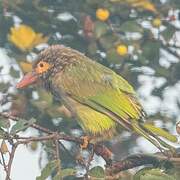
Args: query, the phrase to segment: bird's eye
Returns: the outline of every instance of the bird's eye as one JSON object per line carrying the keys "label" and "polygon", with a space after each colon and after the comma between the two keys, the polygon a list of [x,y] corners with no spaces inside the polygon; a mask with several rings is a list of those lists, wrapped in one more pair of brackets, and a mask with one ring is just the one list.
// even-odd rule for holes
{"label": "bird's eye", "polygon": [[40,74],[45,72],[51,67],[50,64],[44,61],[40,61],[36,66],[35,70],[37,74]]}
{"label": "bird's eye", "polygon": [[44,65],[45,64],[41,63],[39,65],[42,69]]}

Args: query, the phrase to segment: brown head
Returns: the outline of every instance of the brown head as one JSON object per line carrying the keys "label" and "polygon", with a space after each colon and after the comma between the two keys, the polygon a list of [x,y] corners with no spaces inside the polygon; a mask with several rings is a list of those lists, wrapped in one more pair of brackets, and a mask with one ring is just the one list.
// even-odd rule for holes
{"label": "brown head", "polygon": [[33,65],[33,69],[32,72],[27,73],[23,78],[16,86],[19,89],[24,88],[40,80],[47,86],[49,80],[51,76],[62,71],[66,65],[70,64],[71,62],[75,60],[76,59],[72,57],[77,54],[77,51],[73,50],[62,45],[54,45],[49,47],[43,51],[38,55],[37,59]]}

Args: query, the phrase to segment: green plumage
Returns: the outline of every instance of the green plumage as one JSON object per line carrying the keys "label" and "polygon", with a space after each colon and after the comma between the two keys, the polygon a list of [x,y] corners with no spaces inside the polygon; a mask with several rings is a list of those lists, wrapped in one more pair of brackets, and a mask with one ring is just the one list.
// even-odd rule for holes
{"label": "green plumage", "polygon": [[70,63],[65,66],[61,72],[55,74],[51,79],[53,85],[56,91],[63,92],[63,98],[65,103],[67,107],[71,107],[71,111],[77,116],[77,120],[85,131],[93,135],[100,136],[104,136],[104,134],[111,136],[116,132],[116,128],[120,125],[128,130],[134,131],[139,134],[143,136],[150,141],[160,149],[162,147],[168,148],[172,148],[158,137],[159,136],[163,137],[173,142],[177,141],[176,137],[161,129],[145,123],[144,122],[145,113],[144,113],[143,109],[138,100],[135,92],[130,84],[120,76],[114,72],[110,69],[96,62],[91,60],[82,54],[76,51],[69,48],[63,47],[61,50]]}

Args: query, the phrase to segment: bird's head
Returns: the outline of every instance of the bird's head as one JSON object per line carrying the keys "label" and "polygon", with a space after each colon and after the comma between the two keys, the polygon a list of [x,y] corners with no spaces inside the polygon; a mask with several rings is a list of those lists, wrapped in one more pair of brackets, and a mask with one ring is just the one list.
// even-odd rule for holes
{"label": "bird's head", "polygon": [[39,81],[41,81],[44,83],[48,82],[50,78],[51,77],[57,73],[60,73],[67,64],[70,63],[69,54],[68,52],[72,52],[72,50],[71,49],[61,45],[54,45],[49,47],[43,51],[38,55],[37,59],[33,65],[33,67],[32,71],[26,74],[22,79],[16,86],[19,90],[20,89],[24,88]]}

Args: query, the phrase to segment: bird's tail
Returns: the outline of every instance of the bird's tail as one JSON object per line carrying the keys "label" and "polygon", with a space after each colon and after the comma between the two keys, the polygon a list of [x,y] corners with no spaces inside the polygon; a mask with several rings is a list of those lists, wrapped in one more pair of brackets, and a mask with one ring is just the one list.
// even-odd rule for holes
{"label": "bird's tail", "polygon": [[157,147],[161,151],[167,150],[171,150],[174,151],[174,148],[163,140],[160,138],[162,137],[166,139],[171,142],[177,142],[177,137],[162,129],[154,126],[151,124],[135,122],[133,122],[132,125],[135,131],[139,134],[145,138]]}
{"label": "bird's tail", "polygon": [[144,128],[156,135],[162,137],[171,142],[175,142],[174,143],[178,141],[176,140],[178,140],[176,136],[171,134],[168,132],[158,127],[155,127],[154,125],[146,123],[144,123],[143,126]]}

